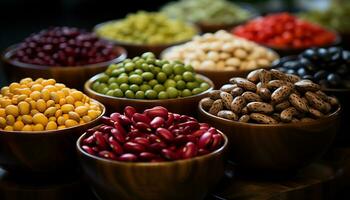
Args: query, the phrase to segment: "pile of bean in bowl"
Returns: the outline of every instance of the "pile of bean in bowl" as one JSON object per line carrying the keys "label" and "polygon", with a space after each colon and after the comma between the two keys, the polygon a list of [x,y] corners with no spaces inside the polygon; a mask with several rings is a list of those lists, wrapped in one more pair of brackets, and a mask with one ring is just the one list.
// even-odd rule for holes
{"label": "pile of bean in bowl", "polygon": [[108,117],[103,117],[103,125],[89,130],[88,129],[86,137],[82,139],[81,146],[86,153],[103,158],[113,160],[129,162],[158,162],[180,160],[187,159],[208,154],[222,147],[224,140],[223,136],[214,128],[204,123],[200,123],[195,119],[191,117],[174,113],[170,113],[166,108],[158,106],[146,110],[142,113],[138,113],[133,107],[127,106],[124,110],[124,114],[117,113],[113,113]]}
{"label": "pile of bean in bowl", "polygon": [[182,97],[186,97],[199,94],[209,89],[210,85],[199,77],[194,71],[191,65],[185,65],[180,62],[170,62],[166,60],[162,60],[156,59],[154,53],[147,52],[139,57],[135,57],[132,59],[127,59],[120,63],[111,65],[92,85],[93,90],[99,93],[115,97],[123,97],[131,99],[170,99]]}
{"label": "pile of bean in bowl", "polygon": [[67,88],[64,84],[58,83],[53,79],[44,79],[40,78],[34,81],[30,78],[25,78],[18,83],[16,82],[12,83],[8,86],[1,88],[0,101],[0,130],[11,131],[43,131],[58,130],[72,127],[87,123],[99,117],[103,113],[100,105],[78,90]]}
{"label": "pile of bean in bowl", "polygon": [[113,44],[104,40],[99,39],[95,34],[88,32],[84,30],[72,27],[52,27],[33,34],[28,37],[16,47],[15,51],[10,59],[25,63],[46,66],[60,66],[64,67],[71,66],[79,66],[100,63],[110,61],[118,57],[119,53]]}
{"label": "pile of bean in bowl", "polygon": [[324,88],[345,89],[350,89],[350,52],[342,49],[341,47],[330,47],[328,48],[316,48],[308,49],[296,57],[290,57],[282,58],[279,62],[275,63],[273,67],[279,70],[287,73],[292,74],[298,75],[304,79],[308,79],[313,81],[319,84]]}
{"label": "pile of bean in bowl", "polygon": [[163,53],[163,58],[169,60],[179,60],[191,65],[196,69],[201,70],[227,70],[231,71],[240,70],[252,70],[258,68],[264,68],[269,67],[274,60],[278,59],[278,55],[271,50],[242,38],[234,36],[223,30],[221,30],[213,34],[211,33],[207,33],[201,36],[194,37],[193,40],[182,45],[172,47]]}
{"label": "pile of bean in bowl", "polygon": [[327,116],[340,107],[336,98],[328,96],[320,90],[321,86],[309,80],[301,80],[298,76],[284,73],[274,69],[270,70],[260,69],[251,72],[246,78],[235,77],[230,79],[230,84],[223,85],[220,90],[214,90],[210,92],[210,96],[201,100],[200,103],[203,109],[213,115],[229,120],[247,123],[268,124],[304,122],[313,121]]}

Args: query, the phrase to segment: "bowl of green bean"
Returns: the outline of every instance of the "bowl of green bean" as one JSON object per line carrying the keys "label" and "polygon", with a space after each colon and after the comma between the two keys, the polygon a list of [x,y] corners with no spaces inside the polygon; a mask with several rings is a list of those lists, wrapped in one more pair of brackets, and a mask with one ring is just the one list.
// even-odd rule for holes
{"label": "bowl of green bean", "polygon": [[104,73],[97,74],[86,82],[84,88],[87,95],[101,102],[108,108],[113,108],[112,110],[121,112],[127,105],[132,106],[139,110],[142,110],[156,106],[163,106],[167,108],[172,112],[176,112],[182,114],[195,115],[197,105],[200,99],[207,96],[209,92],[214,88],[213,82],[208,78],[200,74],[196,74],[191,66],[178,61],[172,62],[170,61],[157,59],[153,53],[147,52],[139,56],[135,57],[131,59],[127,59],[120,63],[110,65]]}

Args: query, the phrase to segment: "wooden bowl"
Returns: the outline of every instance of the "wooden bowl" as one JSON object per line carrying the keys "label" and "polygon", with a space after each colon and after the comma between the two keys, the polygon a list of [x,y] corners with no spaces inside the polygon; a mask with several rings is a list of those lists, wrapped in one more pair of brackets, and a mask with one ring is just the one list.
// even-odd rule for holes
{"label": "wooden bowl", "polygon": [[94,120],[85,124],[60,130],[31,132],[21,131],[8,131],[0,130],[0,166],[8,171],[16,173],[28,173],[47,174],[51,173],[60,174],[66,174],[76,168],[75,142],[86,130],[95,126],[99,123],[99,119],[105,114],[105,107],[99,103],[102,110],[102,114]]}
{"label": "wooden bowl", "polygon": [[100,63],[81,66],[64,67],[60,66],[43,66],[25,63],[17,61],[11,59],[18,45],[13,45],[7,49],[3,52],[2,57],[3,65],[5,73],[7,74],[8,80],[12,82],[21,80],[23,78],[30,77],[34,79],[39,78],[53,78],[58,82],[66,84],[70,88],[82,89],[85,82],[89,78],[97,73],[101,73],[111,64],[120,62],[127,57],[127,53],[125,49],[116,45],[115,51],[118,52],[118,56],[112,60]]}
{"label": "wooden bowl", "polygon": [[189,159],[169,162],[147,163],[143,162],[137,163],[133,163],[113,161],[91,155],[81,149],[81,143],[87,134],[82,135],[77,142],[77,149],[81,165],[88,182],[92,187],[95,193],[100,199],[109,200],[121,199],[126,200],[179,200],[181,199],[202,200],[206,195],[219,181],[224,173],[224,156],[228,141],[226,136],[220,131],[225,141],[221,148],[209,154]]}
{"label": "wooden bowl", "polygon": [[229,157],[237,164],[239,168],[246,170],[252,170],[272,172],[284,172],[296,170],[309,164],[316,159],[320,158],[325,152],[332,142],[336,134],[339,125],[341,108],[340,107],[333,113],[326,117],[313,122],[307,122],[284,124],[267,125],[247,123],[243,123],[227,120],[213,115],[207,112],[199,104],[199,120],[212,124],[217,128],[225,133],[229,139],[230,147],[230,153]]}
{"label": "wooden bowl", "polygon": [[[132,58],[133,57],[139,56],[146,52],[151,52],[155,54],[158,57],[163,50],[171,46],[178,45],[186,42],[192,39],[193,38],[188,38],[188,40],[167,44],[139,44],[116,40],[108,38],[104,38],[104,37],[97,34],[98,36],[99,37],[109,41],[119,46],[120,46],[124,47],[127,51],[128,52],[128,56]],[[113,20],[105,22],[96,25],[93,29],[94,32],[97,33],[97,30],[101,27],[109,23],[114,23],[119,21],[121,20]],[[197,34],[201,33],[200,32],[198,28],[194,25],[192,24],[188,24],[191,26],[196,29]]]}
{"label": "wooden bowl", "polygon": [[[246,70],[210,70],[196,69],[195,67],[195,72],[199,74],[201,74],[207,77],[211,80],[212,80],[214,84],[216,89],[218,89],[223,85],[229,83],[229,79],[233,77],[245,77],[252,71],[256,69]],[[172,48],[176,48],[174,47],[170,47],[166,49],[161,53],[161,58],[164,58],[166,54],[172,50]],[[278,55],[275,51],[274,53],[277,55]]]}
{"label": "wooden bowl", "polygon": [[170,99],[161,100],[157,99],[155,100],[139,99],[133,99],[113,97],[98,93],[91,89],[91,86],[95,80],[96,80],[103,74],[97,74],[86,82],[84,88],[86,94],[92,98],[97,100],[105,105],[110,112],[122,112],[126,106],[132,106],[139,110],[143,110],[157,106],[162,106],[167,108],[171,112],[172,112],[194,116],[197,110],[196,108],[199,101],[203,98],[207,96],[209,92],[215,87],[212,81],[206,77],[198,74],[199,77],[210,85],[210,88],[202,93],[195,95],[187,97]]}

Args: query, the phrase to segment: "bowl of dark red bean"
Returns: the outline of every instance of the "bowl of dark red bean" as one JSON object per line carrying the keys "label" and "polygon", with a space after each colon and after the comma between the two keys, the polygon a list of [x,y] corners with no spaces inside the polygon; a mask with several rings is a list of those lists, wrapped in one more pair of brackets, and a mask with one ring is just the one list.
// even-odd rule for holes
{"label": "bowl of dark red bean", "polygon": [[327,94],[336,96],[343,106],[343,113],[341,127],[340,131],[345,133],[343,134],[338,134],[336,144],[343,145],[349,145],[347,141],[350,139],[344,131],[346,131],[346,122],[348,122],[350,118],[349,113],[350,113],[350,109],[347,102],[350,100],[350,51],[345,50],[340,47],[331,47],[327,48],[313,48],[305,50],[304,52],[296,56],[284,57],[274,63],[272,67],[287,73],[298,75],[305,79],[308,79],[318,83]]}
{"label": "bowl of dark red bean", "polygon": [[83,171],[89,183],[98,197],[105,200],[122,199],[154,200],[203,199],[209,191],[218,183],[224,172],[224,154],[226,150],[228,141],[223,133],[205,123],[200,123],[192,117],[169,112],[166,108],[158,106],[146,110],[139,114],[134,107],[126,106],[123,113],[113,113],[108,117],[104,117],[101,125],[89,130],[77,140],[77,149]]}
{"label": "bowl of dark red bean", "polygon": [[107,41],[100,39],[94,34],[78,28],[70,27],[51,27],[36,33],[31,34],[20,43],[9,47],[2,54],[3,67],[10,80],[17,81],[25,77],[40,78],[53,78],[59,82],[63,83],[70,87],[81,89],[85,81],[92,76],[105,70],[108,65],[122,61],[126,58],[126,51],[121,47],[115,45]]}

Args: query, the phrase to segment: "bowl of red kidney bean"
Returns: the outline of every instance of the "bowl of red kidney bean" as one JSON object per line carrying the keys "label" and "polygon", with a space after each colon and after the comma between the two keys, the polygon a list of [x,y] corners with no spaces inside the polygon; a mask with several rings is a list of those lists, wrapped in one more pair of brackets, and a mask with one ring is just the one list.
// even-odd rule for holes
{"label": "bowl of red kidney bean", "polygon": [[58,81],[64,83],[70,87],[81,89],[86,80],[97,73],[103,72],[109,64],[117,63],[125,59],[127,55],[126,50],[121,47],[104,40],[100,39],[93,33],[88,32],[84,30],[72,27],[52,27],[33,34],[26,38],[20,43],[7,48],[2,55],[2,60],[4,64],[4,70],[11,81],[17,81],[25,77],[40,78],[53,78]]}
{"label": "bowl of red kidney bean", "polygon": [[277,13],[275,14],[271,14],[264,17],[259,17],[250,21],[243,25],[238,26],[232,29],[232,33],[236,35],[253,41],[273,49],[280,55],[282,56],[299,54],[306,49],[312,47],[326,47],[339,44],[341,40],[339,34],[320,26],[301,19],[289,13]]}
{"label": "bowl of red kidney bean", "polygon": [[209,190],[218,183],[224,172],[224,155],[228,141],[223,133],[205,123],[200,123],[192,117],[169,112],[163,107],[158,106],[146,110],[142,113],[138,113],[133,107],[127,106],[123,114],[113,113],[109,116],[102,119],[103,124],[87,131],[77,142],[77,148],[83,170],[89,182],[97,195],[102,199],[139,199],[143,200],[166,199],[203,199]]}

